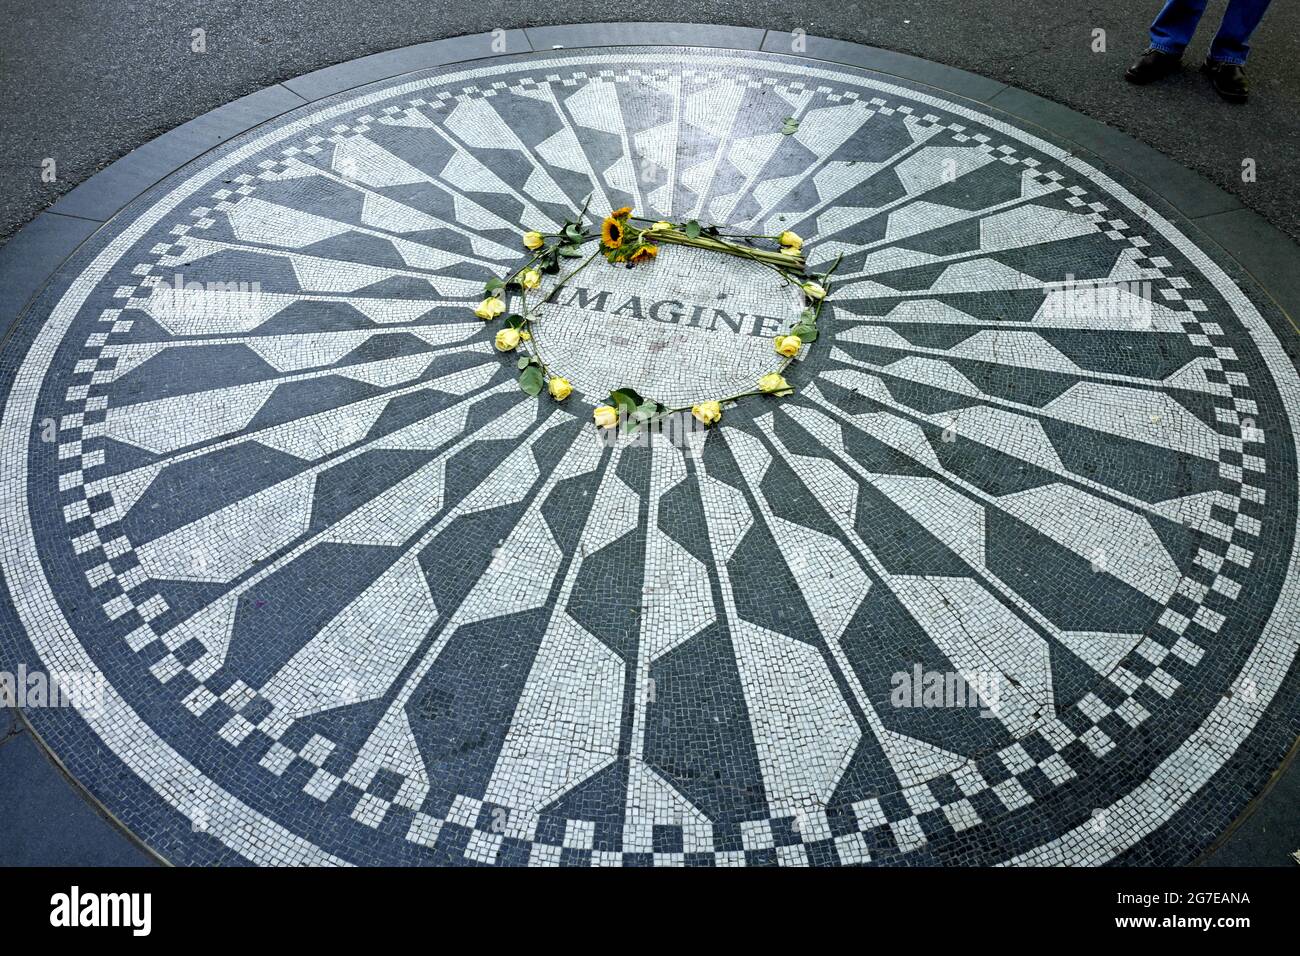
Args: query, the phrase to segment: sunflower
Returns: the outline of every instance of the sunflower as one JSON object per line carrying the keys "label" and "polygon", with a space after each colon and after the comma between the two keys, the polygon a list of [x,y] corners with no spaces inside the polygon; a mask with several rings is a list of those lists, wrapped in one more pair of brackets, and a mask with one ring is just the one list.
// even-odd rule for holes
{"label": "sunflower", "polygon": [[637,248],[629,258],[631,264],[651,259],[657,256],[658,247],[654,245],[642,245]]}
{"label": "sunflower", "polygon": [[608,248],[615,249],[622,245],[624,234],[624,224],[616,218],[611,216],[605,219],[602,225],[602,244]]}
{"label": "sunflower", "polygon": [[610,213],[610,218],[617,219],[623,219],[629,216],[632,212],[632,207],[622,207]]}

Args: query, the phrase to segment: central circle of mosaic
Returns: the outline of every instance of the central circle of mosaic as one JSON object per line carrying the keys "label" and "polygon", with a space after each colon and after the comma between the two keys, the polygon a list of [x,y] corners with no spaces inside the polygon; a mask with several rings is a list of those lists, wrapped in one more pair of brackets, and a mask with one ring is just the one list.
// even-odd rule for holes
{"label": "central circle of mosaic", "polygon": [[[614,386],[628,385],[671,406],[687,406],[752,389],[760,377],[775,367],[771,338],[793,326],[804,306],[797,289],[766,266],[694,248],[665,246],[654,262],[641,268],[610,267],[602,263],[580,273],[543,306],[535,330],[538,348],[555,372],[568,378],[582,395],[594,402],[602,401]],[[538,293],[543,300],[565,275],[548,276]]]}
{"label": "central circle of mosaic", "polygon": [[[1253,796],[1293,704],[1280,690],[1297,648],[1295,372],[1246,290],[1148,204],[1063,149],[986,115],[859,71],[769,55],[645,50],[548,54],[408,76],[309,106],[229,143],[152,189],[79,250],[6,348],[0,559],[12,604],[0,632],[3,656],[106,677],[102,707],[29,715],[64,763],[111,810],[178,861],[572,864],[1100,863],[1128,852],[1180,863]],[[593,218],[627,206],[643,217],[725,224],[736,233],[802,235],[812,273],[840,263],[815,344],[784,367],[792,393],[741,400],[689,450],[664,441],[592,441],[592,408],[616,385],[681,406],[742,391],[775,365],[772,338],[800,312],[799,297],[763,266],[675,246],[631,270],[597,262],[563,289],[532,326],[543,358],[576,388],[566,401],[526,394],[473,311],[488,281],[520,263],[522,230],[556,231],[590,197]]]}

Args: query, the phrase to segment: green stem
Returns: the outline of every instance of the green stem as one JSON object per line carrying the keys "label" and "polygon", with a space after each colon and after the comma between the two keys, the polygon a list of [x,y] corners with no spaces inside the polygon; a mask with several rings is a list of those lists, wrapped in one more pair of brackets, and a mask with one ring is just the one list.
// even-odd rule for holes
{"label": "green stem", "polygon": [[[725,233],[720,231],[715,232],[719,237],[732,238],[767,239],[777,240],[780,234],[769,235],[765,234],[737,234]],[[656,220],[643,217],[633,216],[628,216],[629,221],[652,223],[665,220]]]}
{"label": "green stem", "polygon": [[579,213],[579,214],[575,223],[581,227],[586,216],[593,193],[594,192],[589,192],[587,196],[584,200],[583,206]]}
{"label": "green stem", "polygon": [[545,250],[539,250],[523,265],[511,274],[509,278],[505,280],[507,286],[521,274],[533,265],[542,255]]}
{"label": "green stem", "polygon": [[[716,229],[713,235],[706,236],[702,233],[699,238],[707,240],[720,239],[757,239],[778,240],[781,234],[740,234],[726,233]],[[631,216],[628,221],[654,223],[663,220],[652,220],[641,217]],[[679,234],[683,234],[677,224],[673,226]],[[772,255],[778,255],[775,253],[765,253]],[[644,232],[649,230],[640,230]]]}
{"label": "green stem", "polygon": [[521,313],[525,319],[521,333],[527,330],[530,337],[524,344],[525,352],[531,352],[532,356],[542,368],[544,380],[548,373],[547,366],[536,344],[536,336],[528,329],[531,323],[528,317],[527,300],[528,289],[521,288]]}
{"label": "green stem", "polygon": [[550,302],[558,293],[562,289],[577,275],[583,271],[600,253],[600,246],[598,245],[595,251],[578,267],[557,284],[547,295],[543,301],[542,305]]}
{"label": "green stem", "polygon": [[840,253],[832,265],[822,276],[823,287],[826,292],[822,299],[818,300],[814,313],[814,323],[819,320],[822,308],[829,297],[831,290],[830,277],[839,266],[843,259],[843,253]]}
{"label": "green stem", "polygon": [[[571,280],[588,266],[600,252],[599,244],[595,251],[579,266],[561,280],[546,296],[542,301],[543,305],[551,301]],[[529,345],[534,356],[542,367],[544,376],[550,376],[549,368],[542,356],[538,335],[534,332],[530,332],[531,336]],[[526,297],[524,298],[525,310],[523,314],[528,325],[532,325],[532,319],[526,311]]]}
{"label": "green stem", "polygon": [[690,246],[750,260],[766,266],[776,272],[789,284],[796,284],[790,276],[789,271],[803,272],[803,259],[794,259],[782,254],[750,249],[701,236],[693,238],[674,230],[663,230],[644,234],[662,243]]}
{"label": "green stem", "polygon": [[[759,389],[754,389],[716,400],[721,404],[725,404],[737,401],[742,398],[758,395],[773,394]],[[665,413],[670,413],[687,411],[694,407],[689,405],[679,407],[667,408]],[[778,373],[784,370],[791,360],[788,358],[778,371]]]}

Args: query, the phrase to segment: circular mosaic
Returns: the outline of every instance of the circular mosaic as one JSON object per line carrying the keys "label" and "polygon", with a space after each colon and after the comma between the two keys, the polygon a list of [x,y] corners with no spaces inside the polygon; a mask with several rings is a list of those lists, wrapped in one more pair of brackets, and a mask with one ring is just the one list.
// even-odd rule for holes
{"label": "circular mosaic", "polygon": [[[405,76],[301,108],[204,156],[139,199],[78,251],[6,346],[3,479],[4,662],[104,676],[104,699],[79,711],[29,709],[28,716],[73,774],[133,830],[175,862],[580,864],[1088,863],[1189,861],[1256,792],[1295,703],[1277,695],[1297,653],[1296,373],[1251,299],[1215,261],[1141,199],[1065,150],[992,117],[854,69],[770,55],[647,49],[550,53]],[[557,230],[590,193],[594,215],[629,205],[641,216],[805,237],[813,272],[843,256],[816,342],[785,369],[794,394],[742,399],[696,442],[598,435],[590,413],[612,387],[631,385],[671,405],[738,392],[775,366],[770,336],[801,309],[764,268],[678,247],[631,271],[598,262],[564,291],[536,330],[549,362],[576,385],[566,402],[527,396],[474,310],[487,280],[518,266],[523,229]]]}

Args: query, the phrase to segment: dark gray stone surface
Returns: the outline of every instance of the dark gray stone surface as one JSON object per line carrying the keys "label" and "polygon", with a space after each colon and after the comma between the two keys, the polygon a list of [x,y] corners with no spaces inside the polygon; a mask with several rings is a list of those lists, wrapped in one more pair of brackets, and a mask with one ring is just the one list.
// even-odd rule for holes
{"label": "dark gray stone surface", "polygon": [[[446,0],[382,0],[362,5],[340,2],[266,4],[161,0],[85,5],[64,0],[11,0],[0,36],[0,109],[6,117],[0,144],[0,235],[7,235],[91,174],[167,130],[265,86],[369,54],[447,37],[501,29],[599,21],[688,19],[839,38],[893,50],[965,69],[1056,100],[1144,140],[1229,191],[1292,237],[1300,236],[1300,178],[1294,174],[1300,138],[1300,7],[1275,3],[1258,31],[1250,69],[1255,91],[1251,104],[1238,108],[1222,103],[1193,69],[1160,85],[1137,90],[1120,80],[1124,65],[1144,44],[1144,32],[1159,3],[1105,0],[1086,5],[1012,3],[1000,0],[882,0],[866,5],[835,0],[797,11],[776,0],[701,0],[688,6],[625,0],[565,0],[536,9],[508,0],[453,4]],[[1215,4],[1187,57],[1190,64],[1207,49],[1222,4]],[[1256,159],[1259,181],[1247,185],[1239,179],[1242,157]],[[57,158],[59,182],[41,183],[40,161]],[[191,30],[206,30],[206,54],[190,53]],[[1106,30],[1107,53],[1092,52],[1092,30]]]}
{"label": "dark gray stone surface", "polygon": [[1300,781],[1300,761],[1295,760],[1293,755],[1291,761],[1281,772],[1271,788],[1216,848],[1207,853],[1202,862],[1202,866],[1219,867],[1295,866],[1296,862],[1292,854],[1300,851]]}
{"label": "dark gray stone surface", "polygon": [[1292,760],[1270,790],[1218,847],[1205,855],[1202,866],[1296,866],[1295,853],[1300,851],[1300,813],[1295,812],[1300,803],[1300,761]]}
{"label": "dark gray stone surface", "polygon": [[99,227],[97,222],[48,213],[40,216],[23,232],[22,236],[0,248],[0,334],[7,335],[11,325],[29,301],[42,287],[50,271]]}
{"label": "dark gray stone surface", "polygon": [[0,832],[0,866],[152,866],[155,860],[86,801],[55,765],[50,762],[40,744],[16,719],[12,710],[4,709],[0,721],[0,805],[5,810]]}

